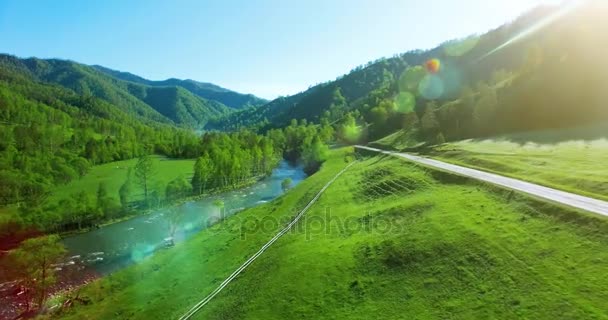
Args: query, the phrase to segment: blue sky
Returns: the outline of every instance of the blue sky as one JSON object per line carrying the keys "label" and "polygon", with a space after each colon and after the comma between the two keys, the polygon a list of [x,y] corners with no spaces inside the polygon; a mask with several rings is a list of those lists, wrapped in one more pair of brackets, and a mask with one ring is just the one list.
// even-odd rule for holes
{"label": "blue sky", "polygon": [[525,11],[540,3],[556,3],[556,0],[316,0],[219,0],[215,1],[195,0],[136,0],[68,1],[0,0],[0,52],[13,54],[21,57],[62,58],[89,64],[97,64],[156,80],[175,77],[215,83],[228,88],[269,98],[296,93],[320,82],[331,80],[368,61],[414,49],[427,49],[447,40],[485,31],[512,20]]}

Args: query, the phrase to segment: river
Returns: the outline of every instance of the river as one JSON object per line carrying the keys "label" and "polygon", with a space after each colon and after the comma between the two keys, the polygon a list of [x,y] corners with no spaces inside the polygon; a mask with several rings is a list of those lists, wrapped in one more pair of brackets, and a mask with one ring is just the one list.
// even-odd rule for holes
{"label": "river", "polygon": [[57,266],[57,270],[92,269],[98,274],[105,275],[142,260],[159,249],[166,247],[169,235],[169,210],[179,210],[180,218],[172,241],[178,243],[187,239],[217,221],[221,210],[213,203],[221,199],[224,203],[223,215],[227,216],[235,214],[241,210],[255,206],[274,199],[282,194],[281,182],[286,178],[291,178],[293,187],[307,177],[300,166],[290,166],[286,161],[282,161],[270,176],[248,187],[214,195],[198,200],[188,202],[176,207],[158,210],[152,213],[102,227],[92,231],[67,237],[63,241],[70,257],[64,264]]}

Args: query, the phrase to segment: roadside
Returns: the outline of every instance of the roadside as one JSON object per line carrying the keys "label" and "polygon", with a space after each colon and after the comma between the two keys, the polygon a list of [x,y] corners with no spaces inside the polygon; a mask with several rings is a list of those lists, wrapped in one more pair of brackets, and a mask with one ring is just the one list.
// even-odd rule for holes
{"label": "roadside", "polygon": [[515,179],[502,176],[495,174],[469,168],[419,156],[403,153],[394,152],[363,146],[356,146],[356,148],[403,158],[430,167],[469,177],[513,190],[526,193],[550,201],[606,216],[608,216],[608,202],[558,190]]}

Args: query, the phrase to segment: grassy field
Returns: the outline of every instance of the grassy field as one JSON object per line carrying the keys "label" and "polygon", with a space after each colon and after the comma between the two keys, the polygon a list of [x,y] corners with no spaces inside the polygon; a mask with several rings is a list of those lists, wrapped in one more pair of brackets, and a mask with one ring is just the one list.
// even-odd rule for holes
{"label": "grassy field", "polygon": [[[113,162],[95,166],[83,177],[72,181],[66,185],[58,186],[52,193],[47,201],[47,205],[57,205],[60,200],[68,198],[81,191],[85,191],[88,195],[91,202],[95,201],[98,187],[101,182],[105,183],[109,195],[116,205],[120,205],[118,192],[121,186],[126,180],[128,169],[134,167],[138,159],[132,159],[130,160]],[[155,168],[155,174],[152,180],[152,186],[160,186],[162,191],[162,196],[164,196],[165,187],[168,182],[179,176],[192,177],[194,160],[174,159],[170,159],[159,156],[153,157]],[[18,209],[14,206],[8,207],[0,207],[0,226],[4,223],[17,220]],[[138,186],[134,186],[135,190],[132,201],[143,200],[143,193]]]}
{"label": "grassy field", "polygon": [[[354,165],[328,189],[294,231],[284,236],[197,315],[195,319],[368,319],[380,316],[384,319],[517,319],[608,319],[608,279],[605,275],[608,258],[608,221],[604,218],[574,212],[472,182],[466,179],[427,170],[394,158],[371,158]],[[112,318],[163,319],[176,318],[209,292],[262,245],[338,171],[345,166],[342,154],[335,153],[321,170],[281,198],[262,206],[245,211],[199,234],[174,248],[155,255],[142,263],[87,286],[79,296],[91,298],[91,304],[79,307],[61,316],[71,319],[101,319]]]}
{"label": "grassy field", "polygon": [[[98,187],[101,182],[105,183],[109,194],[118,205],[119,203],[119,197],[118,192],[121,186],[126,180],[128,169],[136,167],[137,159],[130,159],[132,160],[120,161],[94,166],[85,176],[80,179],[75,180],[66,185],[57,188],[49,200],[52,202],[66,198],[83,190],[86,191],[91,199],[95,199]],[[152,185],[161,185],[163,191],[167,183],[172,180],[181,175],[190,178],[193,172],[194,160],[172,159],[157,156],[153,158],[155,167],[155,176],[154,174]],[[138,190],[134,196],[134,200],[143,200],[143,192]]]}
{"label": "grassy field", "polygon": [[600,199],[608,200],[608,134],[608,130],[604,130],[606,137],[585,137],[574,132],[567,133],[546,131],[542,134],[523,134],[506,136],[483,140],[468,140],[445,144],[435,148],[428,154],[434,157],[449,162],[526,180],[547,186]]}
{"label": "grassy field", "polygon": [[384,149],[397,150],[401,150],[409,148],[413,148],[419,146],[424,143],[417,138],[417,132],[409,130],[402,129],[391,134],[381,139],[369,143],[369,146]]}

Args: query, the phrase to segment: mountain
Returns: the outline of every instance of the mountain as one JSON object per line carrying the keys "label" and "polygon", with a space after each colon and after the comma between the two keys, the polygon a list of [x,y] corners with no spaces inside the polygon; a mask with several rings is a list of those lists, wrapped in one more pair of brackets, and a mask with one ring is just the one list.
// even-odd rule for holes
{"label": "mountain", "polygon": [[214,100],[223,104],[233,109],[241,109],[263,105],[269,101],[250,94],[243,94],[209,83],[198,82],[190,79],[182,80],[173,78],[161,81],[156,81],[148,80],[130,73],[118,71],[95,65],[93,67],[102,72],[119,79],[149,86],[158,87],[175,86],[179,86],[204,99]]}
{"label": "mountain", "polygon": [[[233,112],[235,109],[248,107],[265,101],[253,96],[241,94],[209,84],[200,83],[189,80],[181,80],[173,79],[157,82],[147,80],[131,74],[122,73],[98,66],[89,66],[71,61],[55,59],[39,59],[35,58],[21,59],[7,55],[0,55],[0,67],[26,75],[36,81],[59,85],[75,92],[80,95],[96,97],[120,108],[129,114],[160,123],[172,123],[182,126],[194,128],[200,128],[210,119]],[[225,105],[222,101],[229,103],[231,107]]]}
{"label": "mountain", "polygon": [[[512,22],[483,34],[446,42],[431,50],[417,50],[377,60],[356,68],[347,74],[331,81],[314,86],[303,92],[274,100],[260,107],[229,114],[208,123],[207,128],[231,130],[244,126],[251,126],[263,130],[285,126],[293,119],[304,119],[317,123],[324,119],[332,123],[339,123],[350,113],[359,125],[364,126],[372,139],[376,139],[416,122],[420,122],[429,105],[434,109],[431,122],[439,122],[443,130],[431,130],[435,136],[440,133],[448,139],[472,137],[494,133],[550,127],[578,125],[604,118],[603,108],[598,102],[603,91],[597,87],[608,74],[599,62],[605,50],[606,37],[592,31],[606,29],[600,13],[607,13],[606,6],[599,1],[589,1],[580,6],[567,9],[554,6],[542,6],[528,12]],[[502,119],[494,128],[476,129],[473,122],[489,121],[494,111]],[[425,63],[430,59],[438,59],[441,67],[436,74],[425,69]],[[494,105],[489,112],[481,110],[486,101]],[[412,112],[418,117],[406,115]],[[488,116],[482,120],[484,112]]]}
{"label": "mountain", "polygon": [[[193,157],[198,154],[199,137],[190,129],[177,127],[172,121],[137,98],[118,89],[87,74],[87,69],[80,71],[80,65],[70,63],[64,68],[52,67],[54,62],[35,60],[22,60],[8,56],[0,56],[0,206],[24,202],[36,207],[47,197],[54,187],[82,177],[92,165],[129,159],[153,152],[171,157]],[[49,79],[53,78],[62,83],[70,83],[84,94],[55,83],[44,82],[40,78]],[[188,98],[178,100],[185,110],[192,106],[187,93],[178,94]],[[25,64],[35,64],[41,68],[29,67]],[[114,99],[121,104],[112,104]],[[61,66],[69,63],[60,61]],[[33,219],[38,216],[34,212]]]}

